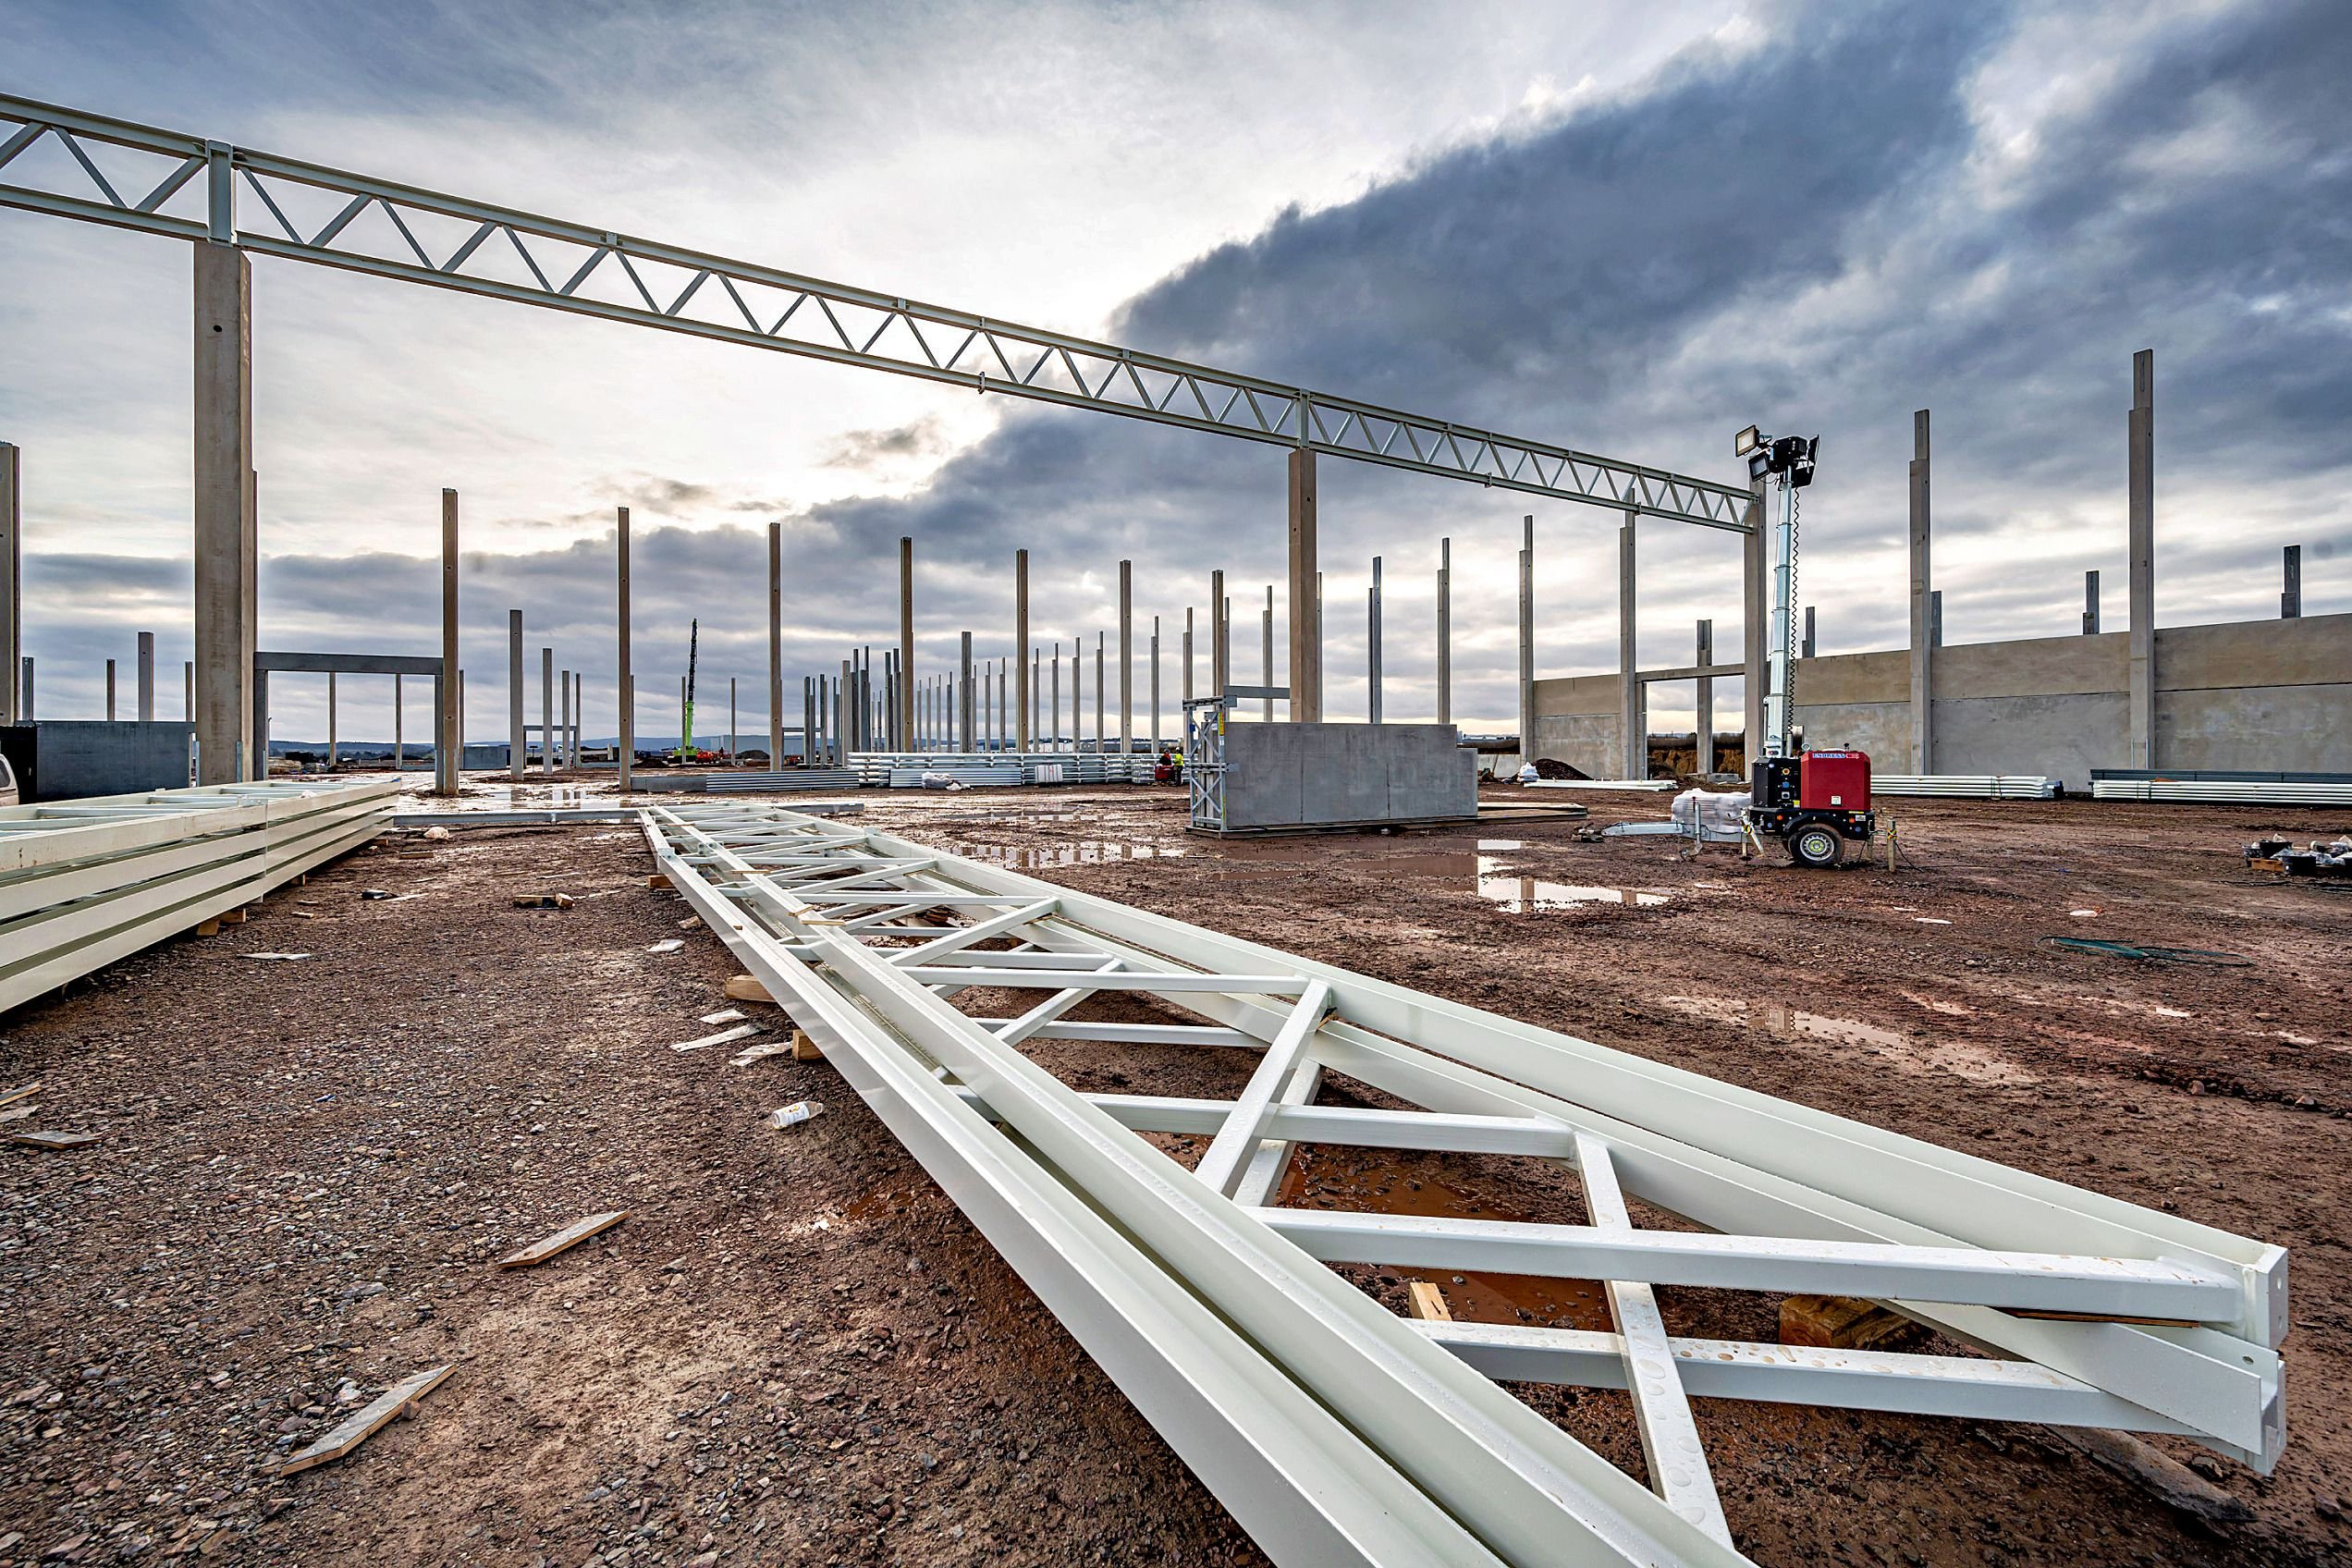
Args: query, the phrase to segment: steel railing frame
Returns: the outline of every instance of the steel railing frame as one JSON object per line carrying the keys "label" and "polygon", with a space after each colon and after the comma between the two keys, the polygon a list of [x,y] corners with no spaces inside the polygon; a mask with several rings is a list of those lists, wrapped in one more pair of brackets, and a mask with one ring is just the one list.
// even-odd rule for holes
{"label": "steel railing frame", "polygon": [[[188,239],[231,244],[259,253],[831,361],[1068,408],[1084,409],[1744,533],[1750,531],[1750,490],[1018,324],[25,98],[0,94],[0,167],[53,140],[71,156],[67,190],[0,182],[0,205]],[[153,165],[119,190],[90,152],[91,144],[140,153]],[[295,191],[321,191],[341,200],[323,224],[294,220]],[[239,220],[239,187],[258,202],[261,222]],[[609,276],[618,301],[582,292]],[[202,217],[165,212],[172,206],[201,207]],[[495,259],[510,276],[489,275]]]}
{"label": "steel railing frame", "polygon": [[[1116,1291],[1072,1283],[1007,1194],[975,1176],[974,1148],[988,1146],[998,1180],[1041,1178],[1116,1223],[1132,1245],[1087,1256],[1171,1278],[1245,1338],[1263,1360],[1251,1376],[1303,1390],[1346,1428],[1345,1456],[1389,1466],[1398,1494],[1432,1503],[1501,1561],[1734,1562],[1686,1408],[1690,1396],[1725,1396],[2180,1432],[2266,1466],[2277,1454],[2285,1254],[2255,1243],[870,831],[732,802],[648,812],[646,839],[670,878],[989,1235],[1063,1317],[1146,1414],[1278,1560],[1391,1562],[1333,1501],[1306,1497],[1239,1425],[1167,1396],[1168,1359],[1145,1354],[1098,1320]],[[1506,1226],[1267,1209],[1291,1141],[1531,1153],[1574,1162],[1594,1211],[1588,1226]],[[2013,1359],[1844,1354],[1667,1338],[1644,1301],[1652,1282],[1871,1293]],[[1582,1273],[1605,1260],[1623,1334],[1405,1323],[1343,1283],[1316,1256]],[[1234,1102],[1076,1094],[1014,1048],[1028,1037],[1178,1041],[1263,1050],[1248,1089]],[[1633,1390],[1659,1497],[1648,1492],[1471,1372]],[[1073,1023],[1064,1014],[1106,988],[1156,995],[1210,1021],[1191,1026]],[[1323,1071],[1341,1072],[1427,1109],[1363,1112],[1309,1104]],[[1275,1521],[1311,1515],[1357,1545],[1354,1556],[1292,1557]],[[978,1020],[949,1001],[979,985],[1050,992],[1023,1014]],[[1211,1133],[1207,1182],[1134,1135],[1142,1129]],[[1729,1233],[1704,1237],[1632,1229],[1619,1192]],[[2195,1328],[2022,1317],[2006,1309],[2085,1310],[2110,1317],[2192,1315]],[[975,1131],[993,1119],[1016,1135],[987,1146]]]}

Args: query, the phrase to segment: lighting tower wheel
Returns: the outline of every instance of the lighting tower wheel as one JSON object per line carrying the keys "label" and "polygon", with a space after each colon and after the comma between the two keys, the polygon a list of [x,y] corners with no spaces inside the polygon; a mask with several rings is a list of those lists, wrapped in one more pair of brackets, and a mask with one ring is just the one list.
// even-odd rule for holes
{"label": "lighting tower wheel", "polygon": [[1795,863],[1809,868],[1820,869],[1833,867],[1842,860],[1844,839],[1832,826],[1821,823],[1811,823],[1800,827],[1786,839],[1785,842]]}

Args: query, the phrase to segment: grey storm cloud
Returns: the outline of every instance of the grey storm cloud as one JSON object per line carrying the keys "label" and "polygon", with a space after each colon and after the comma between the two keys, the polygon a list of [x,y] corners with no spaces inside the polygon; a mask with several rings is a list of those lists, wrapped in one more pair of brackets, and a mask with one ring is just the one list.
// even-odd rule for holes
{"label": "grey storm cloud", "polygon": [[[2025,27],[2106,26],[2101,13],[1991,6],[1810,7],[1777,13],[1760,46],[1688,50],[1648,80],[1543,126],[1433,153],[1347,202],[1283,214],[1145,288],[1118,312],[1111,336],[1133,346],[1669,467],[1733,478],[1729,433],[1751,421],[1825,435],[1823,479],[1806,497],[1806,596],[1820,598],[1824,650],[1892,645],[1902,637],[1904,474],[1915,408],[1934,410],[1939,576],[1952,640],[2058,633],[2075,624],[2083,569],[2104,567],[2121,619],[2124,418],[2131,351],[2159,354],[2160,611],[2168,621],[2264,613],[2280,542],[2306,543],[2307,596],[2323,598],[2346,545],[2345,418],[2352,409],[2352,30],[2335,0],[2201,9],[2145,31],[2037,117],[2026,146],[1986,123],[1986,76]],[[766,521],[785,529],[788,681],[895,632],[897,538],[917,539],[923,664],[939,668],[969,626],[989,654],[1008,651],[1012,550],[1032,549],[1040,642],[1110,625],[1118,560],[1135,560],[1138,610],[1163,615],[1170,661],[1185,605],[1205,606],[1210,570],[1229,570],[1240,670],[1255,675],[1258,597],[1282,569],[1280,450],[1090,414],[1019,406],[909,496],[840,499],[799,511],[692,477],[614,476],[609,499],[645,509],[635,541],[636,661],[650,713],[683,659],[687,619],[702,618],[706,671],[764,675]],[[1614,667],[1614,514],[1326,459],[1321,476],[1330,702],[1361,704],[1366,558],[1386,557],[1390,713],[1430,705],[1427,581],[1440,533],[1456,540],[1457,712],[1491,723],[1513,712],[1509,559],[1522,510],[1537,513],[1543,558],[1577,567],[1550,580],[1539,625],[1547,674]],[[508,605],[569,664],[611,670],[610,534],[555,549],[466,557],[465,657],[477,692],[501,691]],[[264,638],[429,648],[437,611],[435,563],[393,557],[272,558],[263,574]],[[1715,617],[1718,647],[1736,646],[1736,550],[1723,535],[1644,522],[1643,659],[1684,663],[1693,618]],[[86,557],[41,557],[30,580],[53,594],[43,648],[69,663],[126,640],[133,612]],[[925,457],[938,433],[921,423],[844,437],[832,461],[851,469]],[[503,699],[490,698],[476,729],[503,730]],[[590,692],[610,713],[608,672]]]}

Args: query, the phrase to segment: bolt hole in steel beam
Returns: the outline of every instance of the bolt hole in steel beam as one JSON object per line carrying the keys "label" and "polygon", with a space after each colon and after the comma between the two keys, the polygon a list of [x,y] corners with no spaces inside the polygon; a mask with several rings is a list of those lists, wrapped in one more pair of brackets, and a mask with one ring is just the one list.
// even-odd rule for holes
{"label": "bolt hole in steel beam", "polygon": [[[2267,1468],[2279,1456],[2285,1253],[2269,1246],[900,839],[769,806],[682,804],[643,814],[644,839],[664,872],[1278,1562],[1736,1562],[1690,1402],[1733,1399],[2174,1433]],[[1539,1223],[1298,1207],[1283,1171],[1318,1145],[1525,1156],[1553,1162],[1563,1194],[1582,1194],[1588,1223]],[[1667,1332],[1650,1291],[1656,1284],[1879,1298],[1984,1353],[1945,1356],[1819,1351]],[[1588,1327],[1408,1320],[1350,1284],[1326,1259],[1604,1282],[1611,1309]],[[1234,1100],[1079,1092],[1015,1047],[1034,1038],[1082,1060],[1085,1041],[1259,1053]],[[1617,1471],[1498,1385],[1502,1380],[1627,1390],[1644,1438],[1645,1480]],[[1306,1472],[1268,1457],[1265,1402],[1296,1396],[1337,1424],[1299,1439],[1317,1477],[1344,1470],[1359,1489],[1318,1490]],[[1239,1343],[1161,1331],[1144,1302],[1190,1302]],[[1327,1072],[1397,1097],[1407,1110],[1315,1104]],[[1231,1391],[1236,1365],[1256,1406],[1172,1397],[1171,1389]],[[1191,1170],[1146,1134],[1207,1140]],[[1704,1226],[1704,1231],[1639,1227],[1635,1203]],[[1120,1023],[1087,1022],[1091,998],[1123,998]],[[1109,1230],[1081,1237],[1056,1216],[1083,1214]],[[1137,1000],[1181,1022],[1133,1023]]]}
{"label": "bolt hole in steel beam", "polygon": [[[0,94],[0,205],[192,240],[223,240],[254,252],[1033,400],[1097,411],[1740,533],[1750,531],[1749,489],[1508,435],[616,232],[33,100]],[[92,144],[141,167],[138,178],[110,181],[89,155]]]}

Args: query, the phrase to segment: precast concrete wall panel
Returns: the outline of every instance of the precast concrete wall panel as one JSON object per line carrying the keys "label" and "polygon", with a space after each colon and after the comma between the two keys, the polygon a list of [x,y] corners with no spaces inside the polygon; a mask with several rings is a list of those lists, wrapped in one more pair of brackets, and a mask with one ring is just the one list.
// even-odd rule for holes
{"label": "precast concrete wall panel", "polygon": [[1476,757],[1458,744],[1458,732],[1452,725],[1243,724],[1230,726],[1225,740],[1225,821],[1231,831],[1476,817]]}

